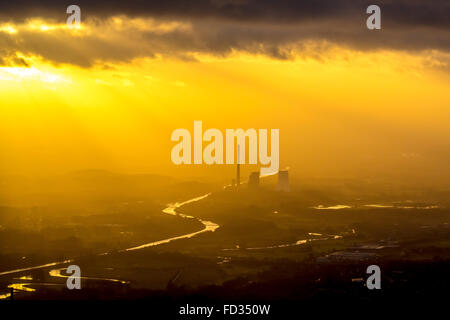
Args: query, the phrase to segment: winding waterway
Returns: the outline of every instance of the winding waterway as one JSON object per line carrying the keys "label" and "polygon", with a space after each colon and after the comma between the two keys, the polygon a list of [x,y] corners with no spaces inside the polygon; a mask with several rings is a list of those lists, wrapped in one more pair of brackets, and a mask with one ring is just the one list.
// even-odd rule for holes
{"label": "winding waterway", "polygon": [[[209,193],[183,202],[177,202],[169,205],[161,211],[164,213],[178,216],[185,219],[195,219],[202,223],[204,227],[198,231],[178,236],[156,241],[125,249],[119,250],[121,252],[133,251],[169,243],[178,240],[191,238],[205,232],[213,232],[221,226],[213,222],[200,219],[196,217],[183,214],[177,212],[176,209],[188,204],[202,200],[211,195],[211,193]],[[0,272],[0,277],[17,273],[50,267],[58,266],[70,263],[74,261],[74,259],[69,259],[63,261],[53,262],[41,265]],[[12,283],[7,287],[20,291],[26,291],[30,292],[35,290],[26,286],[33,283]],[[52,269],[49,274],[53,277],[67,277],[60,272],[66,268]],[[88,277],[81,277],[82,279],[101,280],[128,283],[126,281],[115,279],[98,278]],[[3,294],[0,294],[0,299],[6,299],[10,297],[10,293]],[[111,254],[110,252],[98,254],[102,256]]]}
{"label": "winding waterway", "polygon": [[174,215],[187,219],[195,219],[202,223],[204,227],[202,230],[195,232],[179,236],[157,241],[152,242],[148,243],[138,246],[122,250],[120,252],[127,251],[131,251],[143,249],[149,247],[156,246],[178,240],[183,239],[191,238],[199,234],[206,232],[214,232],[220,226],[215,223],[210,221],[206,221],[192,216],[181,214],[176,212],[176,209],[188,204],[202,200],[208,197],[212,193],[209,193],[202,196],[191,199],[180,203],[170,204],[164,209],[162,211],[167,214]]}

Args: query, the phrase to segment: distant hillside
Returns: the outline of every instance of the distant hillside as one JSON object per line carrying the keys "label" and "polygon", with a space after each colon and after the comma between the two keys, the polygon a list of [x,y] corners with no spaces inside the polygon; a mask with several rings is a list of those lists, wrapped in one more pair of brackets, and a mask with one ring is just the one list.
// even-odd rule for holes
{"label": "distant hillside", "polygon": [[159,203],[164,203],[187,199],[194,195],[199,195],[210,190],[211,186],[197,181],[191,181],[153,174],[123,174],[100,170],[84,170],[61,175],[43,178],[30,178],[22,176],[6,176],[0,177],[0,205],[27,205],[67,204],[95,203],[100,206],[125,201],[151,201]]}

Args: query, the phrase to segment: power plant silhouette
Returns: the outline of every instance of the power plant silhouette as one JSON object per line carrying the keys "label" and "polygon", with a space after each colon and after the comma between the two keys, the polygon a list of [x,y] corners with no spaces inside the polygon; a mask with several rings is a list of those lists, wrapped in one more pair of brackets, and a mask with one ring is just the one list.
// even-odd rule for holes
{"label": "power plant silhouette", "polygon": [[[289,170],[282,170],[277,172],[278,180],[276,190],[284,192],[290,192],[289,175]],[[235,179],[232,179],[232,186],[238,189],[241,183],[240,152],[240,145],[237,145],[237,156],[236,175]],[[260,187],[260,177],[261,179],[260,171],[254,171],[256,172],[251,172],[248,181],[248,189],[256,189]]]}
{"label": "power plant silhouette", "polygon": [[249,177],[248,186],[250,188],[257,188],[259,187],[260,179],[260,172],[258,171],[256,172],[252,172]]}
{"label": "power plant silhouette", "polygon": [[277,190],[280,191],[288,192],[290,191],[289,180],[289,173],[287,170],[283,170],[278,172],[278,181]]}

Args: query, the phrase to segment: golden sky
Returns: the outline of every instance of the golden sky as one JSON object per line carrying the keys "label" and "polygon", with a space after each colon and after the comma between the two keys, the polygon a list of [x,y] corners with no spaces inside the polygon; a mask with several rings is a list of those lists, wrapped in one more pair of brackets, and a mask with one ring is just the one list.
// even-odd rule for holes
{"label": "golden sky", "polygon": [[[296,38],[291,35],[313,28],[308,21],[301,25],[253,24],[247,27],[225,20],[219,24],[205,18],[193,22],[186,18],[137,16],[116,14],[105,17],[91,16],[83,20],[81,29],[70,30],[62,19],[29,16],[22,19],[4,19],[0,24],[0,143],[2,150],[0,174],[44,174],[96,168],[122,172],[152,172],[187,175],[199,174],[205,168],[175,167],[170,160],[171,132],[179,127],[193,130],[193,120],[202,120],[204,128],[280,128],[280,167],[288,166],[300,175],[354,177],[393,175],[440,176],[449,174],[450,146],[449,52],[442,46],[427,46],[414,48],[367,44],[353,45],[354,39],[338,41],[321,37]],[[280,43],[272,39],[284,31],[291,36]],[[229,39],[228,35],[245,29],[242,39]],[[267,38],[254,34],[251,30],[257,30]],[[320,22],[321,31],[327,22]]]}

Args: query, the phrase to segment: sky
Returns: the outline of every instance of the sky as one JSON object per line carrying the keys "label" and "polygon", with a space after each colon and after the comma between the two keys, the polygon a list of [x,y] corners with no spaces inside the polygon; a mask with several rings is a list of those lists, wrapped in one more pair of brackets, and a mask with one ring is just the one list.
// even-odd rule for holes
{"label": "sky", "polygon": [[293,1],[246,0],[76,1],[81,9],[81,28],[69,29],[66,24],[66,8],[72,2],[19,0],[0,3],[0,175],[35,175],[94,169],[139,173],[149,172],[173,175],[230,175],[230,166],[175,166],[169,157],[174,143],[169,138],[176,128],[186,128],[192,132],[194,120],[202,120],[204,128],[257,128],[280,129],[280,165],[302,176],[341,177],[395,177],[439,181],[449,176],[450,144],[450,2],[445,0],[376,1],[381,9],[382,30],[368,30],[366,25],[368,1],[337,0]]}

